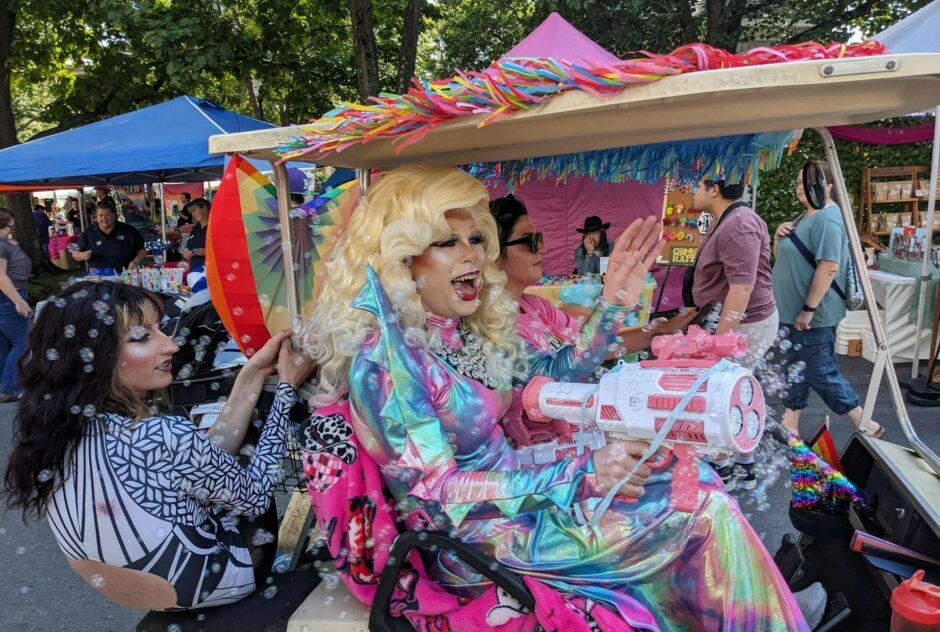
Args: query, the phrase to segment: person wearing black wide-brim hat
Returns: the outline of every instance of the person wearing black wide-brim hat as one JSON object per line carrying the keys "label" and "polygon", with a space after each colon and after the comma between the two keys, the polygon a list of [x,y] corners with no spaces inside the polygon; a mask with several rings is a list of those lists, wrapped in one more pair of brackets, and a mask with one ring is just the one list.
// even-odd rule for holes
{"label": "person wearing black wide-brim hat", "polygon": [[585,219],[583,228],[577,228],[576,231],[582,234],[581,242],[575,251],[575,274],[583,274],[600,273],[600,258],[609,256],[610,247],[607,240],[606,231],[612,224],[603,222],[599,216],[590,216]]}

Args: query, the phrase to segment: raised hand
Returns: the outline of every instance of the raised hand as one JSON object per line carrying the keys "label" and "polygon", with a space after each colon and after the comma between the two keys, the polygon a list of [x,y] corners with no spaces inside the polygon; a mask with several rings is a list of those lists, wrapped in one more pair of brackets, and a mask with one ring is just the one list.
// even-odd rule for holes
{"label": "raised hand", "polygon": [[617,239],[609,258],[603,292],[604,299],[610,304],[626,306],[638,303],[647,275],[664,243],[661,237],[661,227],[659,217],[651,216],[644,219],[635,219]]}

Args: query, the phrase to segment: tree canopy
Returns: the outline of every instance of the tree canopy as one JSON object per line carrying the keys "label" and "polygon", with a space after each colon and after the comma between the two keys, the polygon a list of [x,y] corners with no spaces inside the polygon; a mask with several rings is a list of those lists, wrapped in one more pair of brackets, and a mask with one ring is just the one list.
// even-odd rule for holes
{"label": "tree canopy", "polygon": [[[403,92],[412,73],[424,79],[450,76],[455,68],[480,70],[517,43],[554,10],[604,47],[621,57],[641,51],[665,52],[697,40],[730,49],[770,42],[827,41],[870,36],[926,4],[929,0],[681,0],[666,3],[645,0],[348,0],[342,3],[313,0],[0,0],[0,148],[187,94],[214,99],[222,105],[280,125],[307,121],[343,101],[363,100],[382,91]],[[7,205],[13,207],[23,232],[30,223],[26,196],[8,196]]]}
{"label": "tree canopy", "polygon": [[[142,0],[130,4],[121,0],[0,0],[3,12],[14,21],[9,58],[1,60],[11,71],[10,98],[17,139],[23,141],[38,133],[64,129],[188,93],[212,98],[225,105],[283,125],[321,114],[338,102],[382,91],[400,92],[409,69],[409,56],[402,51],[419,32],[417,62],[411,52],[410,64],[424,78],[447,76],[456,68],[481,68],[513,46],[553,10],[618,56],[642,50],[664,52],[694,40],[729,48],[755,41],[845,40],[856,33],[866,37],[925,4],[926,0],[879,2],[872,0],[681,0],[665,3],[642,0],[413,0],[349,0],[345,3],[314,0]],[[363,36],[374,45],[375,80],[366,92],[357,84],[359,47],[354,45],[356,17],[362,8],[369,10],[373,28]]]}

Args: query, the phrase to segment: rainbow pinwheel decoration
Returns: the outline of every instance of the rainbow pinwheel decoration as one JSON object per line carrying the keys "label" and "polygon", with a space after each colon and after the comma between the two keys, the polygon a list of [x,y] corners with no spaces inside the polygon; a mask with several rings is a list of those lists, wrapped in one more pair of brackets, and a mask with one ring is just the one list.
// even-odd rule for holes
{"label": "rainbow pinwheel decoration", "polygon": [[310,315],[317,295],[315,277],[323,272],[323,265],[359,200],[359,187],[355,181],[344,183],[291,212],[293,263],[285,268],[275,186],[249,162],[240,156],[234,156],[227,167],[212,205],[207,243],[206,266],[208,283],[213,303],[227,329],[247,355],[260,347],[273,334],[291,325],[288,307],[286,273],[293,274],[297,289],[300,315]]}
{"label": "rainbow pinwheel decoration", "polygon": [[325,263],[328,259],[341,234],[345,231],[352,211],[357,207],[361,197],[359,183],[355,180],[350,180],[327,191],[295,210],[308,224],[312,239],[312,246],[310,259],[313,275],[303,279],[305,283],[309,280],[311,285],[299,289],[300,297],[310,297],[301,306],[301,312],[307,315],[312,308],[314,300],[319,294],[325,269]]}

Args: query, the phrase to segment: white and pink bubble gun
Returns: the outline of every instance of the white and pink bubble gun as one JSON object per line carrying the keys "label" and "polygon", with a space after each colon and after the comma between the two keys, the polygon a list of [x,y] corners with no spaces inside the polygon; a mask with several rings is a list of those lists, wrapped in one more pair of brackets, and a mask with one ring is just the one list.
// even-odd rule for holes
{"label": "white and pink bubble gun", "polygon": [[[764,431],[765,413],[764,398],[760,385],[751,372],[730,360],[742,356],[746,350],[746,338],[733,332],[714,336],[692,325],[687,333],[655,337],[651,348],[658,358],[633,364],[622,364],[603,376],[598,384],[554,382],[546,378],[534,378],[524,390],[523,403],[529,418],[536,421],[562,419],[581,428],[596,428],[613,437],[650,442],[651,446],[637,466],[651,458],[663,445],[679,458],[673,474],[671,502],[677,510],[692,512],[698,504],[698,457],[700,453],[750,453],[756,448]],[[607,495],[611,501],[619,485]],[[599,518],[600,509],[591,523]]]}

